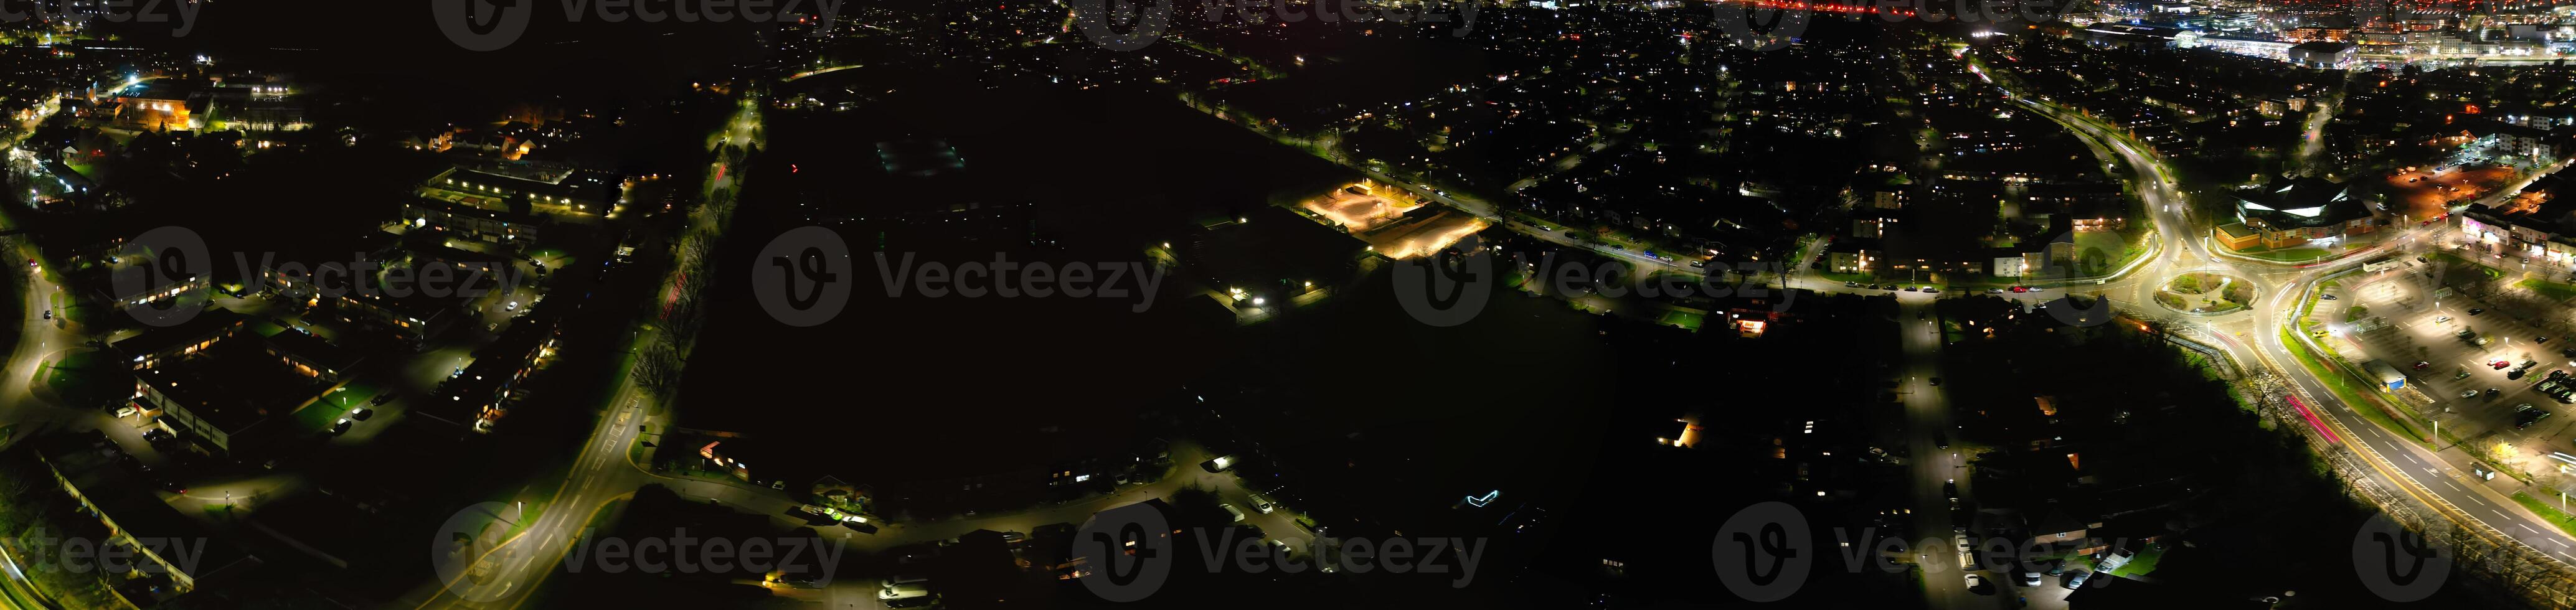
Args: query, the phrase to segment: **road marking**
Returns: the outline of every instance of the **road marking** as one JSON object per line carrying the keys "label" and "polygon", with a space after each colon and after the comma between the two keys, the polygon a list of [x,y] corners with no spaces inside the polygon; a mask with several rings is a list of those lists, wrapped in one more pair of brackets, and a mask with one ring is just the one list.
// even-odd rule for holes
{"label": "road marking", "polygon": [[[2443,484],[2459,492],[2466,493],[2465,490],[2455,485],[2448,481],[2442,481]],[[2428,472],[2432,470],[2429,468]]]}
{"label": "road marking", "polygon": [[2401,453],[2400,455],[2411,462],[2415,462],[2421,465],[2421,462],[2415,458],[2410,454]]}
{"label": "road marking", "polygon": [[2515,523],[2516,526],[2523,529],[2536,535],[2540,535],[2540,532],[2533,530],[2526,525],[2519,523]]}

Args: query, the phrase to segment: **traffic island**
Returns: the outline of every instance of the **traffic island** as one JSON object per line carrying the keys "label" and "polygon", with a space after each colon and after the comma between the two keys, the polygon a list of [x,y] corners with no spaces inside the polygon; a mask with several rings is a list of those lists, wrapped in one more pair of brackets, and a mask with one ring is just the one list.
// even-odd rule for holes
{"label": "traffic island", "polygon": [[2244,310],[2258,295],[2251,283],[2241,278],[2210,272],[2187,272],[2168,279],[2153,297],[2159,305],[2183,313],[2197,315],[2218,315]]}

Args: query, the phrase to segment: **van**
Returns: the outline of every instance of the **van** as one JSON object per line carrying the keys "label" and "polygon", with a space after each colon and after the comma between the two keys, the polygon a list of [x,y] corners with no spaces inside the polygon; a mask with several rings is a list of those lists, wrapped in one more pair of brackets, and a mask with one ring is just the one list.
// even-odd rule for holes
{"label": "van", "polygon": [[897,574],[884,580],[882,586],[886,589],[892,589],[906,585],[921,585],[926,586],[929,582],[929,578],[916,574]]}
{"label": "van", "polygon": [[1242,510],[1230,504],[1220,504],[1220,507],[1232,516],[1232,522],[1242,522],[1246,520],[1247,516]]}
{"label": "van", "polygon": [[879,600],[890,603],[901,600],[910,600],[930,596],[931,592],[925,583],[911,583],[909,584],[897,584],[884,587],[878,594]]}
{"label": "van", "polygon": [[1274,512],[1278,506],[1275,502],[1264,495],[1259,493],[1248,494],[1248,499],[1253,509],[1258,512],[1264,514],[1268,514]]}

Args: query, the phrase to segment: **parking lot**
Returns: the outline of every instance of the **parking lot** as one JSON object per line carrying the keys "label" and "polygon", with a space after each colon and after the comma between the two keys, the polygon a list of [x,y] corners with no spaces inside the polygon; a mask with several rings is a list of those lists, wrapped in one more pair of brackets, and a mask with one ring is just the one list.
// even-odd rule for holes
{"label": "parking lot", "polygon": [[[2533,387],[2556,370],[2576,371],[2576,359],[2563,355],[2568,341],[2468,294],[2460,284],[2473,281],[2477,275],[2444,269],[2441,260],[2410,261],[2402,268],[2343,277],[2339,286],[2323,291],[2331,300],[2320,300],[2312,318],[2331,322],[2328,344],[2357,364],[2376,359],[2402,371],[2409,387],[2432,399],[2429,416],[2443,423],[2447,432],[2465,439],[2489,438],[2527,448],[2571,449],[2567,436],[2576,419],[2565,415],[2571,408]],[[2552,415],[2526,428],[2516,428],[2515,410],[2526,403]],[[2484,346],[2459,336],[2468,331],[2486,340]],[[2348,311],[2356,305],[2368,311],[2362,318],[2351,318]]]}

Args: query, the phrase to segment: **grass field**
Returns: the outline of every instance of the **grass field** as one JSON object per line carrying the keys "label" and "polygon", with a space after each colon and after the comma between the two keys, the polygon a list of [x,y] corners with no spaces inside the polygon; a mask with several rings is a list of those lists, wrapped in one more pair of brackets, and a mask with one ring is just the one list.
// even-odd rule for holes
{"label": "grass field", "polygon": [[366,405],[380,391],[375,386],[359,382],[353,382],[340,387],[340,392],[334,392],[295,412],[294,417],[304,428],[312,430],[327,430],[331,424],[355,407]]}
{"label": "grass field", "polygon": [[1660,319],[1658,323],[1695,331],[1699,330],[1703,322],[1704,315],[1682,311],[1675,310],[1666,312]]}
{"label": "grass field", "polygon": [[2138,551],[2136,555],[2128,562],[2116,569],[2108,572],[2114,575],[2125,577],[2131,577],[2143,575],[2153,572],[2159,564],[2162,556],[2165,552],[2162,545],[2151,545],[2146,548]]}
{"label": "grass field", "polygon": [[2467,259],[2445,252],[2436,252],[2429,255],[2429,257],[2460,265],[2475,266],[2490,279],[2498,279],[2503,277],[2503,271],[2494,267],[2478,261]]}
{"label": "grass field", "polygon": [[2517,282],[2516,286],[2531,290],[2547,298],[2563,301],[2572,298],[2576,298],[2576,285],[2548,281],[2535,278]]}
{"label": "grass field", "polygon": [[2572,515],[2559,507],[2555,502],[2542,500],[2521,492],[2512,495],[2513,500],[2540,516],[2564,532],[2576,534],[2576,515]]}
{"label": "grass field", "polygon": [[68,404],[82,407],[101,406],[131,390],[132,374],[118,368],[114,359],[97,350],[83,350],[70,353],[45,367],[44,376],[47,387]]}

